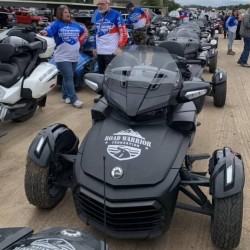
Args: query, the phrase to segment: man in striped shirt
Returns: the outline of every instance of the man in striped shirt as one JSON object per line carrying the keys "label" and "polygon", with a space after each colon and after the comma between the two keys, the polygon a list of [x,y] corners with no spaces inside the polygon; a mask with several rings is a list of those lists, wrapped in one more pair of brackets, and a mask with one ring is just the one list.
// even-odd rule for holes
{"label": "man in striped shirt", "polygon": [[99,69],[99,73],[103,74],[107,66],[116,54],[121,54],[122,48],[126,45],[128,37],[128,33],[123,19],[120,13],[115,10],[110,8],[110,0],[98,0],[97,5],[99,11],[96,16],[95,31],[95,48],[93,52],[93,56],[97,56]]}

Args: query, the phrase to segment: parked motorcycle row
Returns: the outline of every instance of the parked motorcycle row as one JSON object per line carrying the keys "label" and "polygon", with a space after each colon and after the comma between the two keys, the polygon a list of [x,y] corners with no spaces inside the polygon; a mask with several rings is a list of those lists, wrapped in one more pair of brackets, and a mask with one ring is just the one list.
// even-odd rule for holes
{"label": "parked motorcycle row", "polygon": [[[138,46],[131,43],[121,54],[116,56],[106,69],[105,74],[93,73],[95,67],[90,68],[91,73],[84,73],[84,82],[94,91],[100,95],[99,101],[93,105],[91,112],[93,123],[85,138],[80,144],[78,137],[67,125],[56,123],[41,130],[32,141],[28,151],[24,183],[27,200],[37,208],[52,209],[62,201],[68,188],[71,189],[77,214],[81,220],[108,235],[119,239],[138,238],[155,238],[165,233],[169,228],[176,208],[204,214],[211,218],[211,239],[215,246],[229,249],[239,246],[241,236],[243,205],[244,169],[242,156],[228,147],[214,150],[212,156],[203,153],[191,155],[187,152],[194,141],[198,124],[197,117],[202,110],[205,96],[213,96],[214,105],[221,108],[225,105],[227,80],[226,72],[217,68],[217,49],[218,40],[217,33],[200,21],[175,26],[166,36],[162,36],[160,27],[157,36],[163,39],[155,46]],[[24,121],[32,116],[37,106],[45,105],[46,95],[56,84],[57,70],[54,64],[47,62],[53,52],[53,43],[49,40],[25,29],[21,31],[12,30],[6,31],[0,40],[0,71],[1,77],[0,81],[1,121]],[[210,159],[207,172],[196,172],[191,168],[196,160]],[[203,73],[206,68],[213,74],[210,83],[203,80]],[[82,232],[66,231],[63,237],[82,237]],[[180,192],[193,202],[185,203],[177,201]],[[9,41],[15,36],[22,40]],[[163,27],[169,27],[168,23],[164,21]]]}

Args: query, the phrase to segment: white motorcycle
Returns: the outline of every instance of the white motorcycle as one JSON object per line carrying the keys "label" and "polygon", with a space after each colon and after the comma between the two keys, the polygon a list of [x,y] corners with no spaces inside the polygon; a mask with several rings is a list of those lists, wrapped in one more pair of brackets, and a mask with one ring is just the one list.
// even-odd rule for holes
{"label": "white motorcycle", "polygon": [[11,120],[17,122],[21,122],[27,120],[32,117],[38,107],[42,107],[45,106],[47,94],[50,91],[55,87],[57,80],[57,76],[58,70],[55,66],[47,62],[47,59],[52,56],[55,48],[55,44],[53,38],[43,37],[35,33],[28,29],[13,28],[0,33],[0,122]]}

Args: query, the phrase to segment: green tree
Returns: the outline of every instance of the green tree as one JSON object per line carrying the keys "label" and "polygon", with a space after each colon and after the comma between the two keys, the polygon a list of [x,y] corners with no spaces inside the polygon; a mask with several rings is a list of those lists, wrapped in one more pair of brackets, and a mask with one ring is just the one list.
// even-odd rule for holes
{"label": "green tree", "polygon": [[[175,1],[167,0],[160,1],[158,0],[141,0],[141,4],[145,6],[152,6],[167,7],[169,12],[173,10],[175,10],[179,8],[180,6],[181,5],[174,2]],[[161,1],[163,4],[163,6],[161,6]]]}
{"label": "green tree", "polygon": [[145,6],[160,6],[160,1],[158,0],[141,0],[141,4]]}

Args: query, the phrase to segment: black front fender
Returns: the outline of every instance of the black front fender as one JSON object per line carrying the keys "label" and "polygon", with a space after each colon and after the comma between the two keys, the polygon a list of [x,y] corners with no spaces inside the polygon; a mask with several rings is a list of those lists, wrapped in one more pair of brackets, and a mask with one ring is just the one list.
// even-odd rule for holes
{"label": "black front fender", "polygon": [[59,153],[77,153],[79,141],[75,134],[64,124],[54,124],[46,128],[45,128],[38,133],[32,142],[29,148],[28,152],[28,156],[36,163],[42,167],[47,167],[51,159],[56,157]]}
{"label": "black front fender", "polygon": [[238,193],[242,191],[244,186],[245,178],[244,171],[244,167],[241,155],[232,151],[230,148],[225,147],[224,149],[220,150],[216,150],[211,158],[209,163],[210,183],[210,194],[215,198],[224,198]]}
{"label": "black front fender", "polygon": [[217,69],[214,73],[212,77],[212,81],[211,83],[212,85],[216,85],[224,83],[227,81],[227,75],[225,71],[220,69]]}
{"label": "black front fender", "polygon": [[216,49],[212,49],[208,51],[208,58],[210,59],[216,57],[218,55],[218,51]]}

